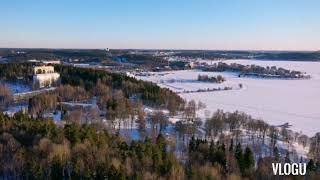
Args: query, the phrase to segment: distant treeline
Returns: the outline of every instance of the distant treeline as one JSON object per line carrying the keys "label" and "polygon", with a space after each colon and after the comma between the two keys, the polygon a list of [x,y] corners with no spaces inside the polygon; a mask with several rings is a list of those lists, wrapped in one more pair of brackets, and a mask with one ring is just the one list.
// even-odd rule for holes
{"label": "distant treeline", "polygon": [[241,74],[238,76],[245,76],[247,75],[261,77],[267,77],[286,78],[310,78],[310,76],[306,75],[302,72],[298,71],[285,69],[280,67],[273,66],[269,67],[270,66],[264,67],[256,65],[245,65],[234,63],[229,64],[221,62],[217,63],[213,65],[206,67],[203,68],[204,71],[214,71],[221,72],[226,71],[237,72]]}
{"label": "distant treeline", "polygon": [[[141,54],[131,54],[129,50],[110,50],[108,51],[100,49],[44,49],[0,49],[0,56],[7,57],[10,61],[17,62],[24,62],[28,60],[34,59],[39,60],[56,60],[56,59],[68,62],[85,63],[101,63],[105,65],[119,65],[123,63],[129,63],[136,66],[144,68],[157,68],[155,67],[163,68],[168,65],[168,61],[162,57],[158,57],[154,56],[146,51]],[[186,62],[170,62],[169,66],[173,69],[180,69],[185,67]]]}
{"label": "distant treeline", "polygon": [[311,52],[306,52],[298,51],[294,52],[276,51],[262,51],[213,51],[191,50],[189,51],[181,51],[175,54],[175,55],[185,57],[195,58],[214,59],[254,59],[275,60],[282,60],[303,61],[320,61],[320,53],[319,51]]}
{"label": "distant treeline", "polygon": [[169,65],[171,69],[181,69],[185,68],[186,62],[178,61],[173,62],[169,62],[162,57],[153,56],[151,55],[146,55],[128,54],[124,54],[116,58],[113,59],[116,60],[119,58],[125,62],[140,66],[146,68],[154,68],[152,69],[159,68],[161,69]]}
{"label": "distant treeline", "polygon": [[[15,60],[42,59],[53,59],[57,58],[62,59],[72,58],[87,59],[94,59],[96,58],[102,61],[109,59],[110,56],[118,57],[121,56],[126,57],[131,56],[130,51],[133,51],[141,53],[138,57],[145,56],[152,57],[149,53],[158,51],[154,50],[110,50],[108,54],[106,54],[106,51],[101,49],[36,49],[0,49],[0,56],[8,57]],[[176,56],[195,58],[216,59],[254,59],[277,60],[307,61],[320,61],[320,51],[254,51],[236,51],[238,50],[230,51],[206,50],[169,50]],[[163,52],[170,52],[167,50],[160,50]],[[23,53],[16,54],[18,51]],[[135,57],[130,57],[131,60]]]}
{"label": "distant treeline", "polygon": [[28,83],[32,82],[33,69],[33,65],[35,64],[29,63],[10,63],[8,64],[0,64],[0,80],[9,81],[22,81]]}
{"label": "distant treeline", "polygon": [[0,54],[4,57],[6,57],[12,61],[17,62],[24,62],[28,60],[34,59],[39,60],[54,60],[56,59],[68,61],[69,60],[73,60],[77,59],[79,63],[97,62],[101,62],[107,64],[113,64],[113,63],[109,55],[105,50],[97,49],[80,50],[74,49],[0,49]]}
{"label": "distant treeline", "polygon": [[207,75],[198,75],[198,81],[210,82],[217,83],[221,83],[225,81],[225,78],[223,76],[219,75],[210,77]]}

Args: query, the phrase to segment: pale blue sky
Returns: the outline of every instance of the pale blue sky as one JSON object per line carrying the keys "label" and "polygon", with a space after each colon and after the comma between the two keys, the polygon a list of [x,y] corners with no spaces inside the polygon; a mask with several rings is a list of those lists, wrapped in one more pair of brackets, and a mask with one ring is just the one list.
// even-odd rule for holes
{"label": "pale blue sky", "polygon": [[51,0],[0,0],[0,47],[85,48],[126,48],[203,49],[278,50],[320,50],[320,0],[314,0],[156,0]]}

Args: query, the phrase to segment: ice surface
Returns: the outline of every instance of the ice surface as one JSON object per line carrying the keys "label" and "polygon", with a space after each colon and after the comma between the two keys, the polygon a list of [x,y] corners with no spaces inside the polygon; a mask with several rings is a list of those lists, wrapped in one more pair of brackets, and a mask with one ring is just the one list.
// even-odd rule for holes
{"label": "ice surface", "polygon": [[[218,109],[222,109],[226,111],[235,111],[237,110],[245,112],[251,115],[255,118],[259,118],[273,125],[280,125],[288,122],[292,126],[291,129],[311,136],[320,131],[320,62],[279,61],[243,60],[227,60],[226,63],[253,64],[264,66],[275,66],[293,70],[303,71],[312,76],[311,79],[289,80],[279,79],[243,78],[239,78],[236,73],[221,72],[223,73],[211,72],[202,72],[198,70],[172,71],[158,75],[154,72],[154,76],[137,76],[137,78],[154,82],[160,86],[168,88],[176,92],[180,92],[184,90],[193,90],[207,88],[212,88],[230,86],[236,87],[241,83],[245,87],[240,90],[238,90],[192,93],[179,94],[184,98],[188,100],[192,100],[204,102],[207,106],[207,110],[213,112]],[[205,74],[212,76],[220,74],[226,78],[226,81],[220,84],[201,82],[196,82],[198,74]],[[204,118],[204,110],[202,110],[199,115]],[[168,81],[173,79],[177,82],[168,83]]]}

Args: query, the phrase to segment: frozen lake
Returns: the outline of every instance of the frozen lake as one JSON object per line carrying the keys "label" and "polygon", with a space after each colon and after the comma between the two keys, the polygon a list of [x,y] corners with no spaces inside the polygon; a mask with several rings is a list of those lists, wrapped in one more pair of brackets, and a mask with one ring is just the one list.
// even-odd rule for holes
{"label": "frozen lake", "polygon": [[[297,70],[308,73],[313,78],[306,80],[296,80],[264,79],[245,77],[247,78],[239,78],[237,74],[224,72],[220,73],[212,72],[202,72],[197,70],[175,71],[157,73],[153,76],[140,76],[136,78],[155,82],[162,87],[166,87],[176,92],[181,92],[184,90],[193,90],[206,88],[227,87],[238,87],[239,83],[243,84],[243,88],[239,90],[219,91],[215,92],[185,93],[179,94],[184,98],[188,100],[192,100],[204,102],[211,113],[219,109],[226,111],[242,111],[251,115],[255,118],[260,118],[272,125],[280,125],[288,122],[292,125],[291,129],[311,136],[320,131],[320,62],[275,61],[247,60],[229,60],[225,63],[255,64],[262,66],[274,66],[281,67],[292,70]],[[226,82],[219,84],[198,82],[196,81],[198,74],[206,74],[210,76],[221,74],[226,78]],[[205,113],[202,111],[199,115],[203,117]]]}

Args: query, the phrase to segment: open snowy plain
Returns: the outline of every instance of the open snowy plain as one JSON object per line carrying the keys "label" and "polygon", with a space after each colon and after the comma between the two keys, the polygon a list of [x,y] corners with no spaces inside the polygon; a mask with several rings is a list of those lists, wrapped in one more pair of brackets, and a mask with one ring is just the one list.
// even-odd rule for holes
{"label": "open snowy plain", "polygon": [[[264,66],[275,66],[293,70],[301,71],[311,75],[311,79],[290,80],[278,79],[266,79],[245,77],[239,78],[236,73],[222,72],[204,72],[197,70],[173,71],[155,73],[151,76],[135,76],[139,79],[155,82],[162,87],[168,88],[176,92],[180,92],[180,95],[187,100],[191,100],[200,101],[206,104],[206,110],[199,111],[199,116],[204,118],[208,114],[208,110],[212,113],[218,109],[226,111],[242,111],[251,115],[252,117],[261,119],[272,125],[281,125],[285,123],[290,123],[292,130],[312,136],[317,132],[320,132],[320,62],[275,61],[249,60],[227,60],[226,63],[253,64]],[[219,74],[226,78],[226,81],[220,84],[202,82],[198,82],[197,78],[199,74],[205,74],[211,76]],[[218,88],[233,87],[233,90],[209,92],[181,93],[185,90],[194,90],[208,88]],[[243,84],[243,88],[239,89],[239,84]]]}

